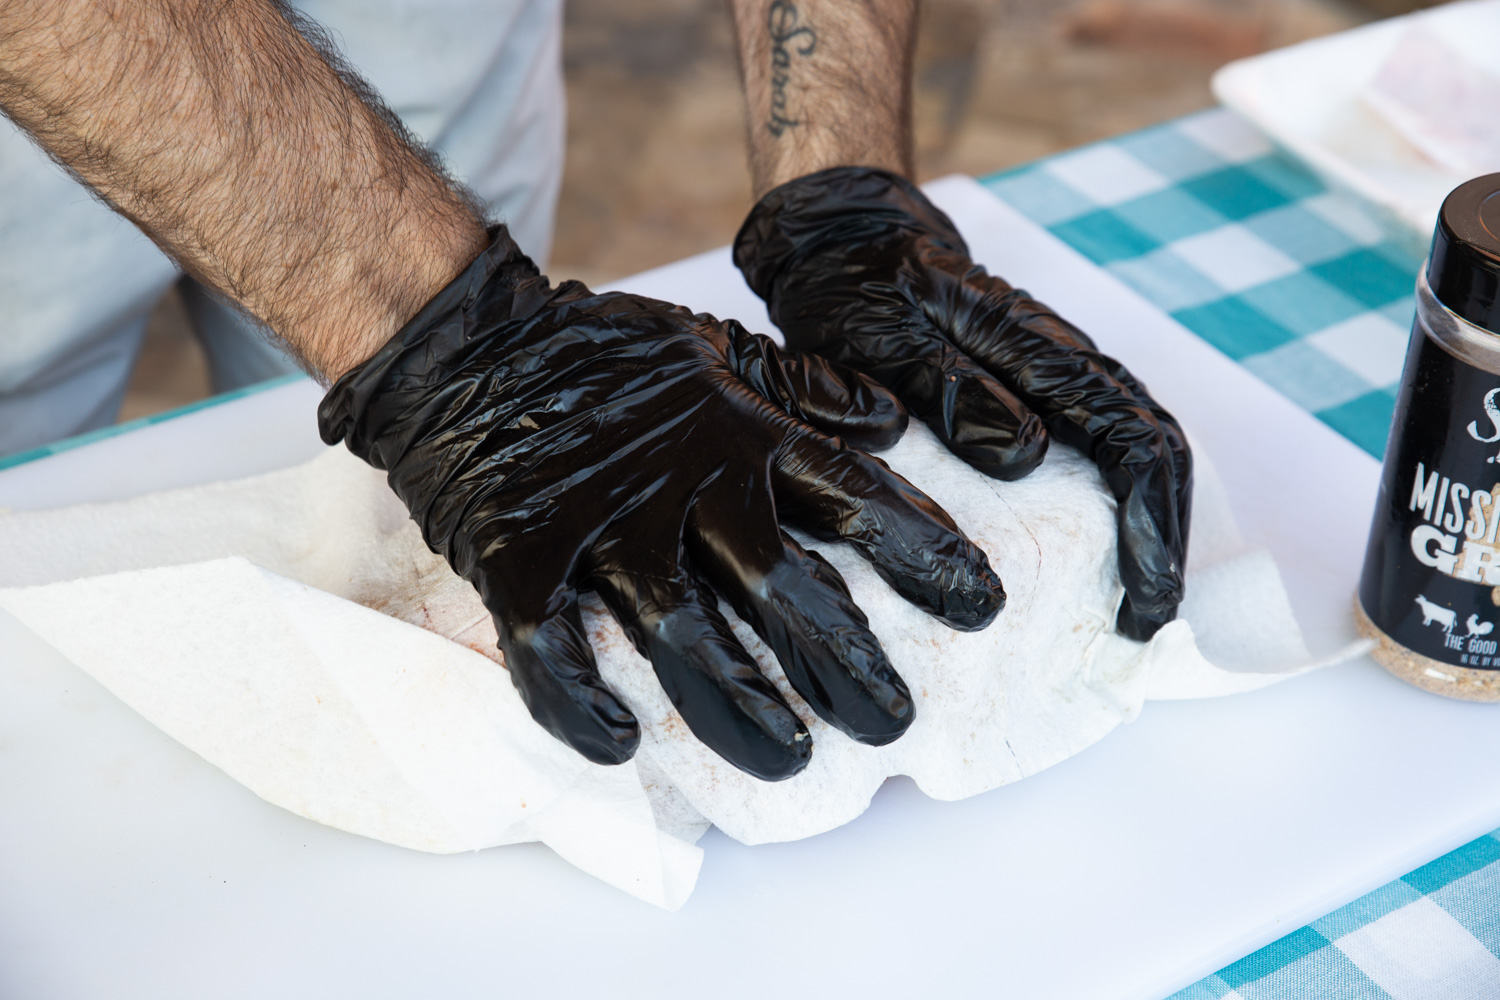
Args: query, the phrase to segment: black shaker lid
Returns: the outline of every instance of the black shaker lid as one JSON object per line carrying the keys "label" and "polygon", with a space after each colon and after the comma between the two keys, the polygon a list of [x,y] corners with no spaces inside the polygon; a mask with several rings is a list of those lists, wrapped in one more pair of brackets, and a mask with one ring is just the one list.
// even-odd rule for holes
{"label": "black shaker lid", "polygon": [[1428,283],[1438,300],[1459,316],[1492,332],[1500,333],[1500,172],[1466,181],[1447,196],[1440,211],[1428,267]]}

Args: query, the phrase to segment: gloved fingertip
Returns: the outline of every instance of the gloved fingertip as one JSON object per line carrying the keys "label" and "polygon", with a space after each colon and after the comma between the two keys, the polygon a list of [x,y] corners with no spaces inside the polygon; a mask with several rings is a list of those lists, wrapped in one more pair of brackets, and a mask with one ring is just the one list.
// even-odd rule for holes
{"label": "gloved fingertip", "polygon": [[950,587],[940,615],[947,624],[959,631],[977,631],[988,627],[1004,608],[1007,598],[1001,579],[991,567],[985,554],[973,545],[964,570]]}
{"label": "gloved fingertip", "polygon": [[842,436],[853,446],[863,451],[882,451],[892,446],[900,440],[909,425],[909,415],[907,409],[893,393],[864,376],[858,376],[862,384],[856,394],[856,407],[862,409],[865,416],[858,421],[852,421],[844,428]]}
{"label": "gloved fingertip", "polygon": [[910,727],[916,717],[915,705],[908,692],[902,697],[896,697],[885,700],[879,713],[871,713],[868,717],[857,720],[845,733],[856,741],[867,746],[885,746],[900,738]]}
{"label": "gloved fingertip", "polygon": [[571,693],[571,710],[552,710],[550,719],[544,725],[564,742],[593,763],[607,765],[621,764],[631,759],[639,747],[641,736],[638,720],[607,690],[579,683]]}
{"label": "gloved fingertip", "polygon": [[590,732],[573,732],[561,734],[568,745],[592,763],[608,766],[622,764],[632,759],[639,747],[640,734],[638,725],[633,725],[628,729],[622,728],[600,729]]}
{"label": "gloved fingertip", "polygon": [[833,687],[828,682],[842,677],[851,683],[840,684],[836,703],[819,710],[819,714],[850,738],[865,745],[882,746],[892,742],[905,733],[915,719],[915,705],[909,689],[889,661],[878,640],[871,633],[853,638],[839,653],[844,667],[824,672],[825,687]]}
{"label": "gloved fingertip", "polygon": [[980,631],[992,624],[1005,605],[1006,595],[997,580],[995,586],[975,588],[967,593],[962,601],[955,602],[942,616],[949,625],[959,631]]}
{"label": "gloved fingertip", "polygon": [[[882,450],[891,446],[904,434],[909,420],[906,407],[894,393],[870,377],[821,358],[808,356],[781,363],[780,368],[785,374],[783,388],[776,396],[783,409],[826,434],[841,437],[855,447],[867,451]],[[759,389],[764,396],[767,389]]]}
{"label": "gloved fingertip", "polygon": [[880,746],[901,737],[916,716],[910,690],[896,671],[838,571],[818,553],[804,550],[795,540],[783,536],[784,558],[762,579],[730,580],[732,601],[776,655],[791,686],[821,719],[859,743]]}
{"label": "gloved fingertip", "polygon": [[881,578],[905,599],[958,631],[979,631],[992,623],[1004,607],[1007,597],[1001,580],[991,567],[984,552],[957,532],[951,524],[938,535],[929,537],[929,543],[918,550],[900,546],[873,546],[866,550]]}
{"label": "gloved fingertip", "polygon": [[532,629],[510,629],[512,641],[503,647],[510,677],[533,718],[543,728],[593,763],[610,765],[631,760],[641,741],[640,724],[626,706],[611,692],[597,673],[591,651],[582,635],[580,624],[567,614],[555,616]]}
{"label": "gloved fingertip", "polygon": [[[990,373],[965,356],[951,353],[945,354],[937,376],[929,369],[917,370],[929,380],[917,386],[935,405],[920,410],[929,426],[950,451],[987,476],[1007,481],[1021,478],[1033,471],[1045,458],[1049,437],[1042,419]],[[936,391],[929,382],[933,377],[942,377]]]}
{"label": "gloved fingertip", "polygon": [[1145,642],[1154,637],[1161,628],[1176,618],[1180,599],[1172,602],[1159,610],[1144,610],[1137,607],[1127,593],[1124,597],[1117,615],[1116,630],[1120,635],[1136,641]]}
{"label": "gloved fingertip", "polygon": [[799,721],[789,739],[764,742],[755,746],[753,752],[736,754],[730,761],[738,768],[756,778],[770,782],[786,780],[804,771],[812,758],[813,743],[810,733]]}
{"label": "gloved fingertip", "polygon": [[1014,431],[973,424],[965,425],[946,430],[945,442],[951,451],[977,470],[992,478],[1004,481],[1020,480],[1034,471],[1045,459],[1050,439],[1041,420],[1029,412]]}
{"label": "gloved fingertip", "polygon": [[[712,734],[711,747],[740,770],[764,781],[783,781],[805,770],[812,757],[813,741],[805,724],[766,683],[769,697],[740,703],[742,713],[705,717],[703,723],[718,723],[715,734],[700,733],[700,738]],[[755,700],[761,702],[757,707],[750,707]]]}

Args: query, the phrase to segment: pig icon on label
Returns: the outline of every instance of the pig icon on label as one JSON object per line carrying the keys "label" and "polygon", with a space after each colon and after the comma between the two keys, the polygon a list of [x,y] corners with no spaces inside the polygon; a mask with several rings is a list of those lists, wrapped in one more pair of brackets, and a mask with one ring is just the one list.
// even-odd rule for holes
{"label": "pig icon on label", "polygon": [[1431,601],[1419,594],[1415,598],[1415,602],[1420,606],[1423,616],[1423,626],[1430,625],[1436,622],[1441,624],[1445,632],[1452,633],[1456,623],[1456,614],[1454,610],[1446,608]]}

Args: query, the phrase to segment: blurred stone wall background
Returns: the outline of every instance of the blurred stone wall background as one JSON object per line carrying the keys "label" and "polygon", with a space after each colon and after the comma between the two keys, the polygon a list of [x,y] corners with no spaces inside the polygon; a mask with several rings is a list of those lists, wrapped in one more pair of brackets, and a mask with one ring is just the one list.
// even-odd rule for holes
{"label": "blurred stone wall background", "polygon": [[[983,174],[1213,105],[1209,76],[1227,61],[1412,9],[1422,0],[924,0],[917,53],[914,98],[919,181],[954,172]],[[726,0],[568,0],[564,53],[570,108],[567,163],[550,274],[599,284],[729,242],[750,205],[742,106]],[[168,296],[154,317],[121,419],[128,419],[191,401],[208,393],[204,366],[175,296]]]}

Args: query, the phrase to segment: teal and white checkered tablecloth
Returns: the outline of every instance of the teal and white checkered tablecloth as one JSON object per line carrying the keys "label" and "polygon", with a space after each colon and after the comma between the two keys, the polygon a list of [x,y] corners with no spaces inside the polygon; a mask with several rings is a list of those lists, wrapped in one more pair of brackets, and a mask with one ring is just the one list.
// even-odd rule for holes
{"label": "teal and white checkered tablecloth", "polygon": [[1385,235],[1366,207],[1328,189],[1296,161],[1277,153],[1259,133],[1229,111],[1215,110],[1069,152],[982,180],[990,190],[1101,266],[1275,388],[1378,458],[1382,452],[1414,310],[1413,283],[1421,260]]}
{"label": "teal and white checkered tablecloth", "polygon": [[[1256,375],[1378,459],[1383,452],[1414,311],[1413,284],[1422,260],[1383,231],[1366,205],[1328,188],[1296,161],[1277,152],[1259,132],[1231,112],[1215,109],[980,179],[991,191],[1118,278]],[[1500,997],[1500,831],[1494,831],[1284,937],[1172,996],[1171,1000],[1478,1000]]]}

